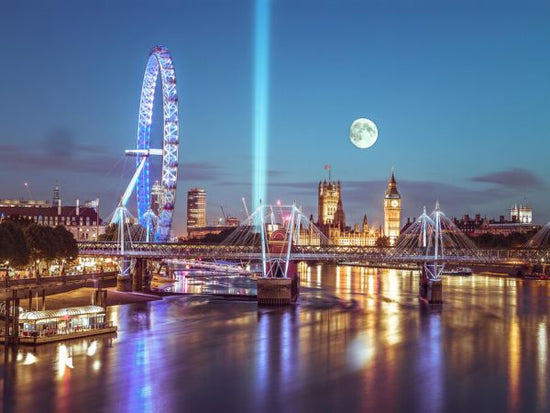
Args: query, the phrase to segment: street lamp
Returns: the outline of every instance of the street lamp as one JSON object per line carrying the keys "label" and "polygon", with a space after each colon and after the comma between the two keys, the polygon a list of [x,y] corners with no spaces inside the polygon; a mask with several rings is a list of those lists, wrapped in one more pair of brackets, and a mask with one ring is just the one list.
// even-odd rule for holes
{"label": "street lamp", "polygon": [[8,278],[9,274],[9,260],[5,261],[5,287],[8,288],[9,286]]}

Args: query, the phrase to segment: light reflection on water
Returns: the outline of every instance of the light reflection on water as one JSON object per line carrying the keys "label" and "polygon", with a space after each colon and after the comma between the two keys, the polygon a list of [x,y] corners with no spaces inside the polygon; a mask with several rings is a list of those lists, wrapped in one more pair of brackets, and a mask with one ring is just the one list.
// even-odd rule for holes
{"label": "light reflection on water", "polygon": [[247,295],[256,295],[257,291],[255,281],[249,277],[244,275],[229,275],[222,273],[217,273],[210,271],[184,270],[179,271],[174,271],[175,283],[166,285],[161,288],[164,291],[185,294],[201,294],[210,295],[214,294]]}
{"label": "light reflection on water", "polygon": [[[41,412],[122,411],[128,412],[215,411],[404,411],[408,412],[469,411],[545,412],[550,410],[548,392],[548,337],[547,320],[550,307],[550,283],[483,277],[449,277],[444,280],[444,303],[442,307],[426,308],[417,300],[418,276],[417,272],[368,268],[302,265],[301,305],[288,308],[257,308],[256,303],[224,301],[202,297],[169,297],[161,301],[114,307],[109,310],[109,319],[120,325],[117,337],[101,337],[4,352],[1,377],[3,411],[34,412],[39,405]],[[196,286],[213,284],[233,287],[232,279],[213,277]],[[244,288],[241,280],[237,280],[237,289]]]}

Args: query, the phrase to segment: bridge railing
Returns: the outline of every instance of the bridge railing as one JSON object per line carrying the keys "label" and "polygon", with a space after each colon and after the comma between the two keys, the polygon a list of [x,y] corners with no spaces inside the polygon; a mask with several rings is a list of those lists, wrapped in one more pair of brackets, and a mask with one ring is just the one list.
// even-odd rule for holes
{"label": "bridge railing", "polygon": [[[261,249],[257,246],[221,245],[170,243],[134,243],[132,249],[125,251],[124,256],[160,259],[165,258],[199,258],[206,259],[227,258],[241,260],[255,260],[261,257]],[[370,261],[405,262],[419,262],[434,259],[425,255],[421,251],[411,251],[397,255],[392,247],[337,246],[333,245],[314,246],[294,245],[292,249],[292,258],[297,260]],[[535,263],[550,262],[550,250],[527,248],[493,249],[480,249],[473,255],[467,250],[446,248],[444,257],[439,257],[437,261],[456,263],[504,263],[508,264]],[[80,254],[86,256],[107,256],[116,257],[121,255],[115,242],[78,242]]]}

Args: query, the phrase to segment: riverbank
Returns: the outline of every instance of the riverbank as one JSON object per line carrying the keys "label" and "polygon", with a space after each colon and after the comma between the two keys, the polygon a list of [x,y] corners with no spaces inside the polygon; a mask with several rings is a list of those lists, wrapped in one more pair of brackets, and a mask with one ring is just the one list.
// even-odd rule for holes
{"label": "riverbank", "polygon": [[[47,310],[54,309],[59,309],[68,307],[85,306],[90,305],[92,301],[92,296],[95,288],[84,287],[71,291],[47,296],[45,305]],[[163,299],[160,297],[152,294],[128,292],[122,292],[118,291],[114,288],[107,288],[107,296],[106,305],[110,306],[135,303],[153,301]],[[22,304],[23,308],[27,304],[26,300],[22,300]]]}

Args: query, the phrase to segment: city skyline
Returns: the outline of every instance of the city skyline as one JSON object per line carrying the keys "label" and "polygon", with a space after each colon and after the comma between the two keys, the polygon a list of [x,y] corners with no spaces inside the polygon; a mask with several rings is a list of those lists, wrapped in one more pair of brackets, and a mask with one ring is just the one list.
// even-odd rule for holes
{"label": "city skyline", "polygon": [[[351,2],[284,2],[272,2],[269,119],[268,199],[302,204],[305,214],[316,213],[316,185],[326,177],[323,166],[330,163],[334,179],[341,179],[343,200],[349,223],[360,222],[366,212],[370,222],[382,222],[382,197],[393,166],[403,199],[402,219],[419,215],[424,204],[431,210],[437,199],[448,216],[479,213],[491,217],[505,215],[512,204],[525,201],[534,208],[534,221],[540,225],[550,220],[550,210],[545,153],[550,149],[547,136],[550,129],[547,76],[550,60],[544,52],[550,33],[546,20],[550,6],[535,1],[522,6],[501,2],[441,6],[436,2],[384,4]],[[3,177],[2,198],[29,197],[24,182],[28,182],[34,198],[49,199],[56,181],[61,187],[63,201],[102,198],[102,216],[113,210],[135,166],[133,159],[124,159],[124,150],[135,147],[139,93],[148,50],[157,42],[169,47],[174,57],[180,97],[180,176],[174,225],[177,233],[184,231],[186,192],[194,186],[206,188],[213,211],[221,203],[230,215],[241,217],[241,196],[251,205],[252,177],[253,2],[188,2],[170,5],[174,11],[167,16],[160,8],[103,4],[85,9],[66,3],[9,5],[1,18],[2,49],[15,62],[0,69],[4,84],[0,97],[9,103],[0,116],[2,122],[0,172]],[[364,151],[350,145],[347,135],[353,119],[367,116],[377,123],[381,137],[373,147]],[[152,135],[160,117],[158,105]]]}

